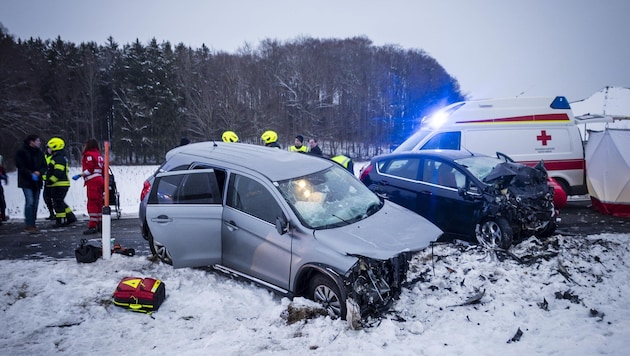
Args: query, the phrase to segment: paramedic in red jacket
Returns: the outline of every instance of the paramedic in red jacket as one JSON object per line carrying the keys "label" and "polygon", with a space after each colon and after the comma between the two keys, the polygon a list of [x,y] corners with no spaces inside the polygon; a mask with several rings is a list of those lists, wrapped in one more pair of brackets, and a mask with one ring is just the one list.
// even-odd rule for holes
{"label": "paramedic in red jacket", "polygon": [[91,138],[85,142],[82,158],[82,172],[74,176],[73,179],[76,180],[83,176],[84,184],[87,188],[87,210],[89,215],[88,228],[82,233],[86,235],[96,233],[101,229],[103,204],[104,182],[104,161],[101,155],[98,140]]}

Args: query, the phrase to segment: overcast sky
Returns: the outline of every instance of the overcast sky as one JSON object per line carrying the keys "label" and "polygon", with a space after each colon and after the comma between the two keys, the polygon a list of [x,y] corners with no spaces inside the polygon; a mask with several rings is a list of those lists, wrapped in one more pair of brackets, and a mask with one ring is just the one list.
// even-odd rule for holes
{"label": "overcast sky", "polygon": [[255,47],[264,39],[293,40],[302,36],[340,39],[366,35],[376,46],[397,44],[403,48],[423,50],[436,59],[460,84],[462,91],[473,99],[515,96],[564,95],[571,101],[585,99],[606,86],[630,87],[630,0],[529,0],[523,1],[501,0],[326,0],[310,1],[288,0],[119,0],[97,1],[73,0],[0,0],[0,23],[16,38],[61,39],[77,43],[93,41],[103,45],[110,35],[120,44],[131,43],[137,39],[146,44],[153,38],[174,44],[181,43],[197,48],[204,44],[212,49],[233,52],[247,43]]}

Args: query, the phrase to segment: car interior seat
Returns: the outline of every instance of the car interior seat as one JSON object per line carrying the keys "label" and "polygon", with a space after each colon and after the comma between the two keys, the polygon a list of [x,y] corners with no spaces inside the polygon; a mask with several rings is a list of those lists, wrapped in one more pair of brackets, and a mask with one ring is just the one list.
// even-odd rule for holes
{"label": "car interior seat", "polygon": [[457,186],[456,180],[453,171],[452,167],[449,166],[445,164],[441,164],[439,168],[438,169],[438,183],[441,185],[449,187],[456,188]]}

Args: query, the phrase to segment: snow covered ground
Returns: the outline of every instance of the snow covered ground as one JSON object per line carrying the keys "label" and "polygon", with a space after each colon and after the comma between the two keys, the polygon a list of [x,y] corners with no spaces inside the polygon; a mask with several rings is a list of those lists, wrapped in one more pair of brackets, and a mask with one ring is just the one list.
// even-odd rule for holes
{"label": "snow covered ground", "polygon": [[[317,306],[301,297],[291,301],[252,284],[238,281],[208,269],[174,269],[141,255],[130,257],[116,254],[109,260],[100,259],[92,264],[79,264],[73,259],[0,261],[0,322],[0,353],[4,355],[67,354],[150,354],[154,355],[261,354],[307,354],[476,355],[533,354],[626,355],[630,344],[630,267],[629,234],[602,234],[587,236],[555,236],[545,241],[528,240],[512,249],[510,254],[494,254],[475,246],[437,245],[428,248],[413,259],[407,286],[389,314],[358,331],[350,329],[345,322],[320,316],[312,318],[300,315],[316,314]],[[159,310],[151,315],[131,312],[113,305],[112,294],[119,281],[126,276],[159,278],[165,283],[167,298]],[[157,168],[153,167],[114,167],[124,217],[134,217],[143,180]],[[4,189],[12,218],[21,219],[22,193],[15,186],[14,172]],[[67,201],[81,214],[84,208],[85,189],[77,182],[72,187]],[[48,213],[40,208],[41,217]]]}

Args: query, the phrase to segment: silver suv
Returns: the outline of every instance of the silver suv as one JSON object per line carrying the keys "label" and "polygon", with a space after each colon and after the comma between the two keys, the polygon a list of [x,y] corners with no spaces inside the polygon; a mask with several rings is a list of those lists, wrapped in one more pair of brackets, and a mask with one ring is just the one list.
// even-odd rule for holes
{"label": "silver suv", "polygon": [[142,229],[153,253],[162,261],[176,267],[211,266],[220,271],[250,280],[289,297],[303,296],[322,303],[330,314],[356,322],[384,311],[399,294],[406,277],[409,260],[413,253],[426,247],[441,235],[442,231],[422,217],[404,208],[379,198],[350,173],[334,162],[324,158],[259,146],[238,143],[204,142],[175,148],[167,153],[165,164],[145,183],[146,193],[140,207]]}

